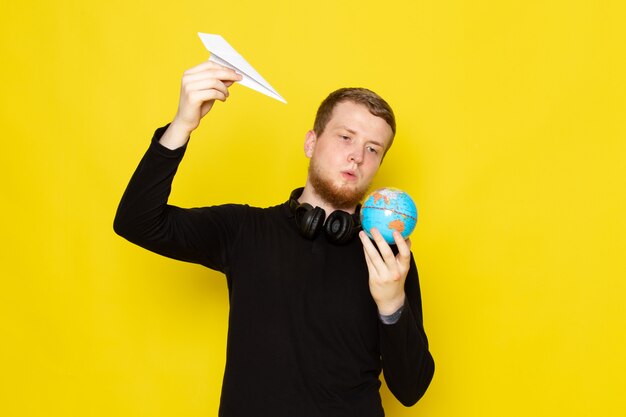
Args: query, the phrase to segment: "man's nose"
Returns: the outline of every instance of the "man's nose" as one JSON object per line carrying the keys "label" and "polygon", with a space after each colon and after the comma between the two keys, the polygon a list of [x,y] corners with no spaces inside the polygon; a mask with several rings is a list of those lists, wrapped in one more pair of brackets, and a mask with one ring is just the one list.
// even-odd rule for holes
{"label": "man's nose", "polygon": [[354,147],[351,151],[349,155],[349,161],[357,164],[361,164],[363,161],[364,154],[364,150],[363,149],[358,147]]}

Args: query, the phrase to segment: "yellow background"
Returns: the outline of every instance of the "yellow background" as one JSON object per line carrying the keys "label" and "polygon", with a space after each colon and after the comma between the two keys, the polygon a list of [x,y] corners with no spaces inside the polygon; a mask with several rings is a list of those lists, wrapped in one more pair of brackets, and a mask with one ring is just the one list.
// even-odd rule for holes
{"label": "yellow background", "polygon": [[437,366],[435,378],[425,397],[413,408],[405,409],[384,389],[383,398],[388,416],[622,416],[626,414],[626,262],[626,87],[625,8],[622,1],[297,1],[86,2],[61,0],[4,2],[0,15],[1,111],[2,223],[0,310],[0,416],[216,416],[225,354],[227,295],[224,277],[200,267],[168,260],[133,246],[112,233],[112,219],[123,191],[155,128],[168,122],[175,114],[182,71],[208,58],[196,32],[221,33],[290,102],[287,106],[239,85],[232,88],[229,102],[217,105],[194,136],[175,183],[171,202],[185,206],[242,202],[263,206],[285,201],[291,189],[303,184],[307,163],[301,148],[318,104],[333,88],[364,85],[382,94],[396,109],[399,135],[374,184],[401,187],[414,196],[421,214],[412,245],[420,269],[426,327]]}

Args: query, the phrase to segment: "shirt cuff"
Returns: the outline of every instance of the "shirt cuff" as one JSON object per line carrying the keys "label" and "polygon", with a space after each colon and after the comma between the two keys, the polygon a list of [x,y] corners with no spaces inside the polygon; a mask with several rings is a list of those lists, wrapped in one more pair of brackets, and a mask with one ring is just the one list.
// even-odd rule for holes
{"label": "shirt cuff", "polygon": [[155,152],[161,156],[167,158],[171,158],[175,159],[180,158],[184,155],[187,147],[187,143],[184,145],[176,149],[170,149],[160,144],[159,141],[169,126],[169,122],[168,124],[155,130],[154,134],[151,141],[150,150],[151,151]]}
{"label": "shirt cuff", "polygon": [[382,323],[387,325],[391,325],[397,323],[401,316],[405,308],[406,300],[404,304],[397,310],[393,313],[389,315],[383,315],[379,313],[379,317]]}

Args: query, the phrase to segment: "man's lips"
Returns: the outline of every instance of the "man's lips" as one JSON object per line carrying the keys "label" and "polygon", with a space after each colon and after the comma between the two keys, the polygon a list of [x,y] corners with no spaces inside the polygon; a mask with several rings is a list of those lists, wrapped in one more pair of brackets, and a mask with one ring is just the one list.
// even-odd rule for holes
{"label": "man's lips", "polygon": [[355,181],[358,179],[355,171],[351,170],[343,170],[345,171],[341,171],[341,174],[344,179],[350,181]]}

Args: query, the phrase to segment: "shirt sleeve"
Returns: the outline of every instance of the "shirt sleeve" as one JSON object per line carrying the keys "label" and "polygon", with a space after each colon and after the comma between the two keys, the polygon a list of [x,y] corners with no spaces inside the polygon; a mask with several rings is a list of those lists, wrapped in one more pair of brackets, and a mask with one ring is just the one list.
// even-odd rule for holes
{"label": "shirt sleeve", "polygon": [[213,269],[225,272],[228,267],[228,249],[237,239],[242,226],[241,217],[245,216],[246,206],[233,204],[229,205],[197,208],[182,208],[168,204],[173,179],[186,150],[186,146],[173,150],[164,147],[158,141],[168,127],[165,126],[156,130],[149,147],[135,171],[126,189],[118,207],[114,223],[115,232],[129,241],[156,253],[179,260],[201,264]]}
{"label": "shirt sleeve", "polygon": [[381,338],[381,353],[385,380],[390,390],[403,405],[410,406],[416,403],[424,394],[434,376],[434,360],[429,350],[427,338],[423,326],[421,299],[417,269],[412,256],[410,269],[405,284],[406,300],[401,315],[395,323],[389,324],[379,323]]}

